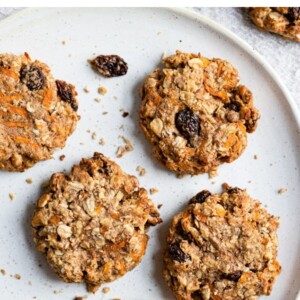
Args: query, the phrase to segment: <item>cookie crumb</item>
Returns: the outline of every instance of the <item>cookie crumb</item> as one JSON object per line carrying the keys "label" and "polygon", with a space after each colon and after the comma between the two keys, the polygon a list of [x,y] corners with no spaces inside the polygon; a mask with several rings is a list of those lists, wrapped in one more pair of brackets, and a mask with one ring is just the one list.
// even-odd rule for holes
{"label": "cookie crumb", "polygon": [[109,287],[104,287],[102,290],[102,292],[106,294],[107,293],[111,290],[110,289]]}
{"label": "cookie crumb", "polygon": [[96,132],[93,132],[91,136],[92,140],[96,140],[97,136]]}
{"label": "cookie crumb", "polygon": [[278,194],[282,194],[286,192],[287,192],[287,188],[281,188],[278,190]]}
{"label": "cookie crumb", "polygon": [[10,192],[12,193],[9,193],[9,196],[10,200],[14,200],[15,196],[14,193]]}
{"label": "cookie crumb", "polygon": [[21,279],[21,275],[17,274],[15,274],[14,277],[15,279],[20,280]]}
{"label": "cookie crumb", "polygon": [[104,145],[105,143],[105,141],[102,137],[99,141],[100,146],[101,145]]}
{"label": "cookie crumb", "polygon": [[256,160],[258,159],[258,155],[255,154],[254,157],[255,161]]}
{"label": "cookie crumb", "polygon": [[101,99],[99,98],[95,98],[94,101],[98,103],[102,102],[101,101]]}
{"label": "cookie crumb", "polygon": [[158,189],[154,187],[155,188],[150,188],[149,191],[152,196],[154,194],[160,191]]}
{"label": "cookie crumb", "polygon": [[121,158],[122,157],[128,152],[133,151],[134,148],[133,147],[132,142],[131,144],[130,140],[123,136],[118,136],[121,138],[122,138],[125,143],[125,146],[120,146],[118,147],[116,155],[117,155],[117,158]]}
{"label": "cookie crumb", "polygon": [[62,45],[66,45],[66,41],[64,40],[62,40],[61,43]]}
{"label": "cookie crumb", "polygon": [[33,182],[32,178],[28,178],[25,180],[27,182],[25,183],[32,184]]}
{"label": "cookie crumb", "polygon": [[83,92],[90,93],[90,89],[89,88],[85,86],[83,90],[85,91]]}
{"label": "cookie crumb", "polygon": [[106,111],[101,114],[103,115],[107,115],[109,113]]}
{"label": "cookie crumb", "polygon": [[5,270],[4,269],[0,269],[0,273],[4,276],[7,274]]}
{"label": "cookie crumb", "polygon": [[218,174],[217,170],[211,170],[208,174],[210,179],[215,177],[219,175]]}
{"label": "cookie crumb", "polygon": [[63,161],[64,160],[66,156],[64,154],[59,156],[60,161]]}
{"label": "cookie crumb", "polygon": [[124,111],[122,114],[122,117],[125,118],[129,115],[129,113]]}
{"label": "cookie crumb", "polygon": [[141,167],[142,166],[137,166],[136,171],[140,172],[139,173],[139,176],[145,176],[146,172],[145,168]]}
{"label": "cookie crumb", "polygon": [[159,209],[164,205],[162,204],[160,204],[156,207]]}
{"label": "cookie crumb", "polygon": [[98,89],[98,93],[102,95],[105,95],[107,93],[107,89],[103,86],[100,86]]}

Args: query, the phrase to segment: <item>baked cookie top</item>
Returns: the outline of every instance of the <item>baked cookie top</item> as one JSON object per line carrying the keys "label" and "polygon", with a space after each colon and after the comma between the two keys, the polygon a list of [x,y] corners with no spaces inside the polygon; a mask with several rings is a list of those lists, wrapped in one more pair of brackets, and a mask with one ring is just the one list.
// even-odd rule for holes
{"label": "baked cookie top", "polygon": [[253,7],[248,9],[251,18],[255,25],[257,25],[260,29],[275,33],[280,35],[284,37],[295,41],[300,42],[300,7]]}
{"label": "baked cookie top", "polygon": [[32,166],[37,162],[42,160],[49,159],[55,149],[63,147],[67,138],[75,129],[79,117],[76,112],[78,107],[76,96],[77,94],[73,85],[67,84],[65,81],[55,80],[52,75],[48,66],[40,61],[32,61],[26,52],[24,55],[0,54],[0,164],[0,169],[5,169],[11,171],[22,171]]}
{"label": "baked cookie top", "polygon": [[32,220],[33,236],[38,250],[43,253],[50,265],[62,280],[66,282],[86,282],[89,291],[95,292],[101,284],[112,281],[125,274],[139,264],[145,252],[148,239],[146,232],[149,225],[155,225],[161,222],[158,211],[147,195],[147,191],[143,188],[139,188],[137,177],[124,173],[118,165],[99,153],[95,153],[93,157],[88,159],[83,158],[79,165],[75,165],[69,175],[58,173],[52,175],[47,192],[39,198]]}
{"label": "baked cookie top", "polygon": [[224,162],[231,162],[239,157],[247,145],[247,132],[251,133],[256,129],[259,112],[253,105],[253,97],[251,91],[239,83],[238,71],[228,62],[219,58],[207,59],[199,54],[176,52],[176,54],[163,59],[164,68],[157,69],[147,77],[142,89],[142,102],[139,113],[140,125],[143,131],[153,146],[154,155],[169,169],[181,174],[195,174],[215,171],[217,167]]}
{"label": "baked cookie top", "polygon": [[276,231],[279,225],[279,219],[271,215],[262,207],[260,202],[252,199],[245,190],[230,187],[224,183],[224,192],[220,194],[212,194],[206,190],[199,193],[191,199],[187,208],[173,219],[167,238],[168,247],[164,255],[164,261],[165,265],[163,273],[165,280],[174,293],[177,299],[184,300],[198,299],[205,300],[239,300],[244,299],[255,300],[261,295],[269,295],[276,277],[280,272],[281,268],[277,260],[277,253],[278,243]]}

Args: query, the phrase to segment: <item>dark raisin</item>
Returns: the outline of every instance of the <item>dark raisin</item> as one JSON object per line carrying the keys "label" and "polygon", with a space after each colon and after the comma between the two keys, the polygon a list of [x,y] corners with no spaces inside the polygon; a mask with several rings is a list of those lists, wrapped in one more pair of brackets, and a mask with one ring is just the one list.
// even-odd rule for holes
{"label": "dark raisin", "polygon": [[240,103],[233,101],[225,104],[224,103],[224,108],[228,108],[230,110],[234,110],[232,111],[239,112],[241,109],[241,107]]}
{"label": "dark raisin", "polygon": [[117,55],[100,55],[91,61],[92,66],[101,74],[106,77],[113,77],[125,75],[127,73],[128,67],[127,63],[119,56]]}
{"label": "dark raisin", "polygon": [[200,121],[198,117],[193,111],[188,108],[187,108],[175,114],[175,123],[176,127],[181,134],[188,140],[193,137],[199,134],[200,128]]}
{"label": "dark raisin", "polygon": [[299,20],[300,20],[300,7],[290,7],[288,11],[288,12],[287,16],[289,20],[293,22]]}
{"label": "dark raisin", "polygon": [[228,273],[223,273],[223,278],[231,281],[238,282],[238,281],[242,275],[243,272],[238,270],[239,271],[236,271],[232,273],[226,274]]}
{"label": "dark raisin", "polygon": [[198,289],[197,291],[195,291],[191,294],[191,298],[194,300],[202,300],[203,298],[201,293]]}
{"label": "dark raisin", "polygon": [[193,197],[189,202],[189,204],[203,203],[210,195],[211,197],[211,193],[207,190],[204,190],[200,192]]}
{"label": "dark raisin", "polygon": [[46,80],[44,75],[40,68],[37,67],[32,65],[30,66],[26,65],[28,66],[23,66],[20,71],[20,79],[22,83],[26,85],[28,89],[32,91],[37,90],[39,90],[43,88]]}
{"label": "dark raisin", "polygon": [[60,80],[56,80],[57,92],[59,97],[64,101],[70,104],[72,108],[76,111],[77,111],[78,107],[75,101],[73,93],[71,88],[69,84],[68,84],[64,81]]}
{"label": "dark raisin", "polygon": [[227,191],[228,194],[237,194],[243,191],[243,190],[237,187],[233,187],[235,188],[229,188]]}
{"label": "dark raisin", "polygon": [[191,259],[190,255],[186,254],[180,247],[180,241],[178,240],[169,246],[169,254],[170,258],[177,261],[181,263],[185,262],[187,259]]}
{"label": "dark raisin", "polygon": [[128,112],[123,112],[122,115],[122,117],[126,118],[129,114]]}
{"label": "dark raisin", "polygon": [[191,237],[190,233],[189,233],[185,231],[184,230],[181,224],[181,222],[179,222],[176,227],[177,234],[181,236],[179,237],[182,237],[182,239],[191,241]]}

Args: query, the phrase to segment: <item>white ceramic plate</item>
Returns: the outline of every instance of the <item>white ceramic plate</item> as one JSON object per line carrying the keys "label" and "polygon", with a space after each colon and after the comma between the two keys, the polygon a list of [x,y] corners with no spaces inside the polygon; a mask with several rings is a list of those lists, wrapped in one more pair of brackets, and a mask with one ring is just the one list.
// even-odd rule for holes
{"label": "white ceramic plate", "polygon": [[[39,59],[49,64],[56,78],[66,80],[75,84],[79,93],[81,118],[76,131],[69,139],[65,148],[55,153],[53,160],[42,162],[24,173],[14,173],[0,172],[0,197],[1,201],[0,220],[0,269],[5,269],[8,274],[0,277],[1,299],[72,299],[86,294],[85,286],[81,284],[65,284],[56,277],[42,257],[33,246],[29,223],[33,210],[33,205],[41,191],[41,184],[48,179],[53,172],[68,170],[83,157],[91,157],[94,151],[100,151],[118,162],[127,173],[136,174],[137,164],[146,167],[147,175],[140,178],[141,185],[147,188],[156,187],[161,191],[152,197],[156,204],[164,204],[160,211],[165,223],[150,230],[151,239],[145,256],[139,266],[122,278],[108,285],[112,289],[106,296],[100,291],[95,295],[89,295],[88,299],[111,299],[115,297],[132,300],[155,299],[173,299],[162,277],[162,253],[166,233],[172,217],[185,207],[186,201],[203,188],[219,193],[223,182],[246,188],[253,197],[261,200],[271,213],[281,216],[279,235],[279,260],[282,266],[282,272],[273,289],[271,300],[295,299],[300,280],[299,261],[300,242],[299,231],[300,200],[299,153],[299,117],[288,93],[274,72],[254,50],[221,26],[189,10],[147,9],[90,9],[31,9],[23,11],[3,21],[0,25],[0,42],[1,52],[21,53],[27,51],[33,59]],[[177,50],[199,52],[208,57],[217,57],[228,59],[240,72],[241,81],[253,91],[256,105],[260,110],[262,116],[256,132],[249,136],[249,145],[242,157],[233,163],[219,167],[219,176],[211,180],[205,175],[184,178],[180,180],[159,165],[152,157],[150,147],[139,129],[137,118],[137,112],[140,101],[138,94],[139,88],[147,73],[151,71],[159,64],[163,53],[172,54]],[[86,62],[96,54],[118,54],[127,60],[130,69],[127,75],[119,78],[104,79],[92,72]],[[117,145],[121,145],[120,134],[131,139],[135,150],[116,160]],[[94,101],[99,85],[104,85],[108,91],[99,104]],[[131,114],[123,119],[119,110],[123,108]],[[276,192],[283,187],[289,190],[281,196]],[[103,146],[98,145],[98,140],[103,137],[107,143]],[[92,140],[89,131],[97,133],[98,139]],[[10,202],[8,195],[12,191],[16,198]],[[64,153],[67,158],[62,162],[57,158]],[[33,185],[25,182],[25,178],[33,178]],[[14,274],[21,274],[21,280],[14,279]],[[83,91],[85,85],[90,89],[90,94]],[[118,129],[123,124],[125,129]],[[254,154],[259,158],[254,160]]]}

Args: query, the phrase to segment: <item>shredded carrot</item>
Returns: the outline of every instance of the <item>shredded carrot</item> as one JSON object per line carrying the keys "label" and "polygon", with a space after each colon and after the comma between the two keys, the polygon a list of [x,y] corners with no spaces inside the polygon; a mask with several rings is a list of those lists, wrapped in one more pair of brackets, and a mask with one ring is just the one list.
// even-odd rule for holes
{"label": "shredded carrot", "polygon": [[20,115],[26,118],[27,120],[28,116],[28,112],[24,108],[16,106],[9,104],[8,104],[6,108],[8,109],[11,114],[15,114]]}
{"label": "shredded carrot", "polygon": [[0,68],[0,73],[4,74],[5,76],[10,77],[16,80],[19,78],[19,75],[12,71],[4,68]]}
{"label": "shredded carrot", "polygon": [[57,224],[60,220],[61,222],[61,218],[59,216],[55,215],[53,216],[49,219],[49,222],[52,224]]}
{"label": "shredded carrot", "polygon": [[201,60],[203,64],[203,68],[205,68],[210,64],[210,60],[206,59],[208,58],[202,57],[201,56]]}
{"label": "shredded carrot", "polygon": [[47,108],[49,108],[51,104],[53,97],[53,93],[51,89],[46,89],[44,93],[44,97],[43,102],[42,104]]}
{"label": "shredded carrot", "polygon": [[130,258],[131,256],[132,260],[136,262],[136,263],[140,261],[141,258],[145,251],[148,240],[149,239],[145,236],[142,237],[141,245],[138,251],[139,252],[136,252],[130,253]]}
{"label": "shredded carrot", "polygon": [[37,147],[36,148],[40,146],[37,143],[33,142],[29,139],[21,136],[14,136],[13,138],[15,141],[16,142],[20,144],[28,144],[33,147]]}
{"label": "shredded carrot", "polygon": [[2,121],[0,121],[2,124],[8,127],[19,127],[23,128],[28,126],[28,123],[20,122],[3,121]]}
{"label": "shredded carrot", "polygon": [[3,96],[5,95],[0,95],[0,102],[11,102],[15,100],[19,100],[23,97],[22,96],[21,94],[11,94],[13,95],[9,95]]}
{"label": "shredded carrot", "polygon": [[112,263],[113,262],[107,262],[104,266],[103,274],[104,276],[108,275],[111,269]]}

